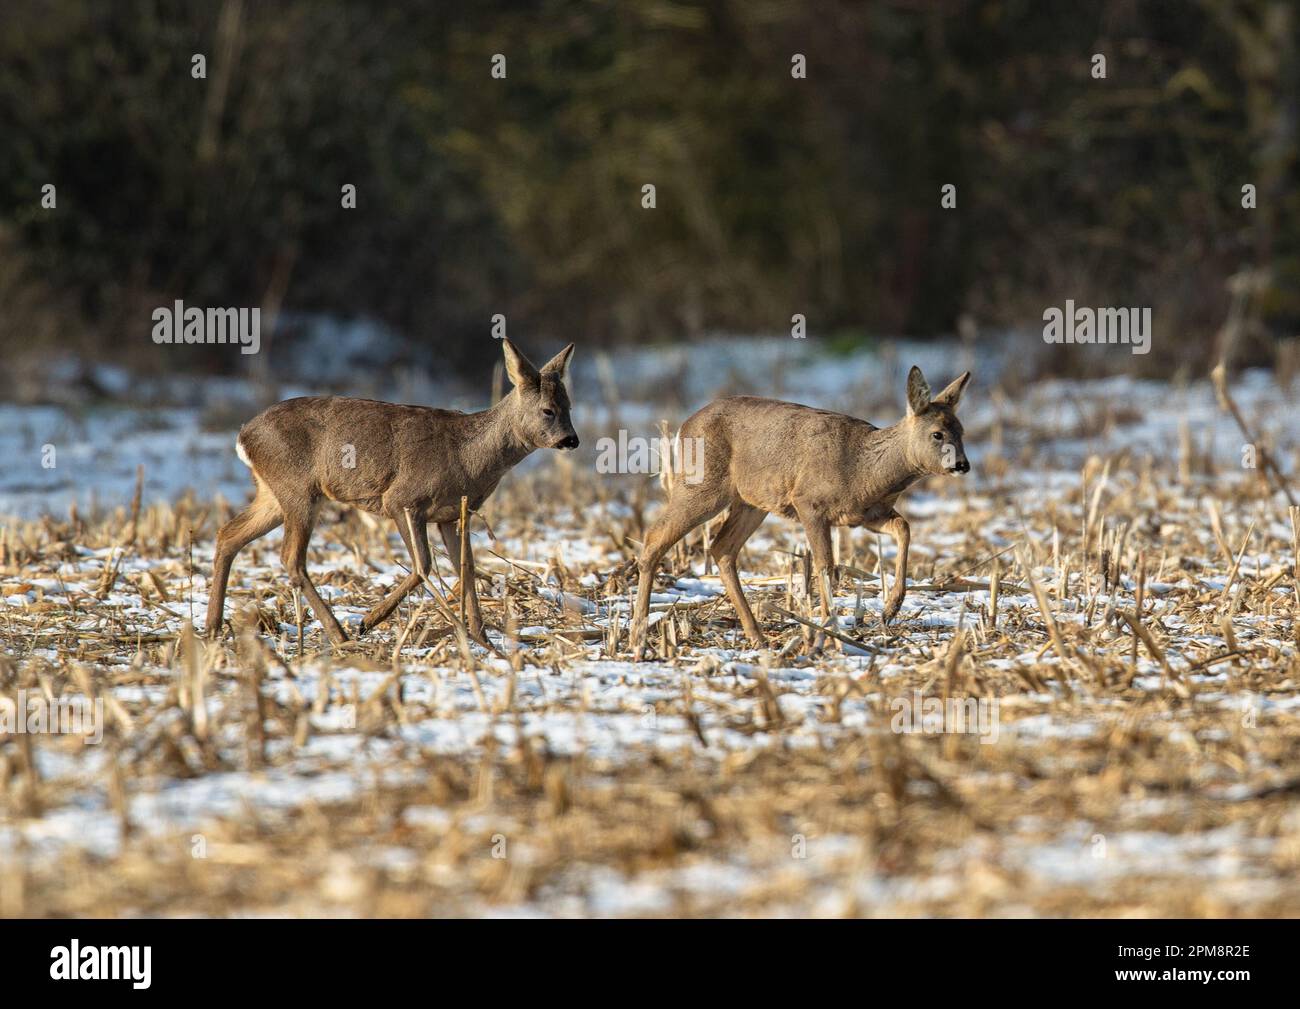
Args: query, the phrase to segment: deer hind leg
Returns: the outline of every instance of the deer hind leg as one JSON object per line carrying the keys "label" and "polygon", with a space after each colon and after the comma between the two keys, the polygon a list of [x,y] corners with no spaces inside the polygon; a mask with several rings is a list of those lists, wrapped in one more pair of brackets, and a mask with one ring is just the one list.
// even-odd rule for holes
{"label": "deer hind leg", "polygon": [[412,559],[413,569],[394,588],[386,597],[366,614],[362,621],[359,633],[364,633],[389,617],[405,597],[418,586],[429,573],[431,568],[426,523],[412,516],[409,523],[405,515],[394,520],[400,535]]}
{"label": "deer hind leg", "polygon": [[283,509],[286,515],[284,539],[282,547],[282,560],[289,574],[291,585],[303,593],[313,613],[322,624],[331,641],[335,644],[342,644],[349,640],[330,608],[319,595],[307,572],[306,565],[307,549],[316,518],[319,503],[314,501],[298,510]]}
{"label": "deer hind leg", "polygon": [[737,499],[733,502],[726,518],[713,541],[710,552],[717,564],[721,579],[747,636],[756,647],[764,647],[766,641],[745,597],[738,577],[736,565],[738,556],[744,544],[766,518],[767,512],[749,505]]}
{"label": "deer hind leg", "polygon": [[632,626],[632,649],[635,657],[639,657],[643,648],[655,572],[664,555],[692,529],[716,515],[727,504],[728,498],[701,492],[689,485],[680,485],[676,496],[670,498],[664,509],[648,529],[639,561],[639,581]]}
{"label": "deer hind leg", "polygon": [[883,622],[887,624],[897,615],[906,593],[907,585],[906,577],[910,539],[910,525],[897,511],[891,511],[887,517],[877,522],[869,523],[867,527],[873,531],[891,535],[897,546],[894,579],[894,583],[884,604],[882,615]]}
{"label": "deer hind leg", "polygon": [[454,567],[458,581],[457,590],[466,597],[466,608],[467,629],[470,635],[481,640],[483,636],[481,613],[475,583],[476,578],[472,547],[467,536],[465,542],[467,555],[466,562],[466,575],[462,584],[460,580],[461,572],[460,540],[457,522],[444,522],[437,525],[448,554]]}
{"label": "deer hind leg", "polygon": [[217,536],[204,634],[212,639],[219,635],[223,615],[224,603],[231,566],[235,557],[246,545],[276,528],[283,522],[283,515],[276,499],[266,486],[255,476],[257,487],[255,497],[248,507],[222,526]]}

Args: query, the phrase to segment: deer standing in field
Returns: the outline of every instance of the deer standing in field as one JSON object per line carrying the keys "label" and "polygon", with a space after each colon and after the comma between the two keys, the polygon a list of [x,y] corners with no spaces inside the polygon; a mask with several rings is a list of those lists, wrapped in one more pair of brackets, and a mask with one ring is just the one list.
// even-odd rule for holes
{"label": "deer standing in field", "polygon": [[702,480],[674,482],[666,506],[648,530],[639,560],[639,583],[632,627],[632,650],[638,658],[644,646],[654,574],[665,553],[692,529],[730,508],[709,549],[744,631],[756,648],[765,645],[764,637],[746,601],[737,573],[737,557],[744,544],[771,511],[800,521],[806,530],[820,592],[822,624],[830,620],[833,566],[831,526],[861,526],[893,536],[897,546],[894,582],[882,612],[886,624],[897,614],[905,596],[910,527],[893,506],[901,494],[924,475],[969,472],[962,440],[963,428],[954,413],[971,373],[964,373],[934,398],[919,368],[913,366],[907,378],[907,414],[901,421],[885,429],[846,415],[777,400],[743,396],[716,400],[688,418],[680,430],[679,439],[698,438],[703,447]]}
{"label": "deer standing in field", "polygon": [[570,420],[570,404],[565,384],[572,343],[538,371],[508,340],[502,341],[506,370],[514,389],[488,410],[472,413],[333,396],[296,398],[275,404],[242,426],[236,445],[239,457],[251,469],[257,492],[251,504],[220,529],[217,539],[205,632],[210,638],[219,635],[231,562],[245,545],[284,524],[281,557],[293,587],[301,591],[332,642],[340,644],[348,638],[306,571],[307,548],[322,502],[327,499],[393,519],[413,561],[413,570],[361,620],[362,634],[386,618],[432,572],[426,524],[436,522],[455,570],[470,572],[458,589],[465,594],[468,631],[477,638],[482,638],[482,621],[474,582],[472,553],[462,567],[456,527],[463,495],[471,511],[478,509],[508,471],[537,448],[576,449],[580,443]]}

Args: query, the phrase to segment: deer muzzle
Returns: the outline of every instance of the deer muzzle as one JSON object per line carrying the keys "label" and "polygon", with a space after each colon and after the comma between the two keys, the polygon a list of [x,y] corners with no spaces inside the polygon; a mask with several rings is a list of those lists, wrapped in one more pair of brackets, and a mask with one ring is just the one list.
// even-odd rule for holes
{"label": "deer muzzle", "polygon": [[558,449],[571,450],[578,449],[580,442],[576,434],[572,434],[556,443],[554,447]]}

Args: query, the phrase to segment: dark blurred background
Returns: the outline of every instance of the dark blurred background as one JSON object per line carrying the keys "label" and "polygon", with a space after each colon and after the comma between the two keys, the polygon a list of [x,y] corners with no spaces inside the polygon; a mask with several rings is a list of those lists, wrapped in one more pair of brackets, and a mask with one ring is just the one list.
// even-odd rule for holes
{"label": "dark blurred background", "polygon": [[[792,2],[782,0],[431,2],[5,0],[0,31],[0,332],[7,369],[53,353],[112,359],[142,373],[170,369],[239,373],[253,362],[219,347],[155,348],[149,313],[159,305],[263,306],[264,354],[274,355],[298,318],[369,319],[384,327],[400,359],[476,371],[499,354],[489,322],[499,312],[522,343],[679,342],[711,332],[788,333],[793,313],[806,314],[811,337],[841,347],[884,335],[939,336],[966,326],[1041,328],[1043,308],[1064,303],[1152,306],[1158,335],[1150,358],[1111,354],[1110,361],[1148,369],[1209,362],[1229,308],[1231,278],[1253,276],[1240,361],[1265,361],[1300,330],[1299,13],[1285,0]],[[57,211],[40,208],[41,186],[57,185]],[[940,186],[957,186],[957,209],[940,208]],[[1241,209],[1244,183],[1258,186],[1258,209]],[[341,208],[340,186],[357,186],[357,210]],[[1092,79],[1092,54],[1107,56],[1107,80]],[[643,184],[657,186],[657,209],[641,208]],[[807,57],[807,79],[791,78],[793,54]],[[194,53],[206,55],[207,79],[190,76]],[[506,80],[490,76],[495,53],[507,57]]]}

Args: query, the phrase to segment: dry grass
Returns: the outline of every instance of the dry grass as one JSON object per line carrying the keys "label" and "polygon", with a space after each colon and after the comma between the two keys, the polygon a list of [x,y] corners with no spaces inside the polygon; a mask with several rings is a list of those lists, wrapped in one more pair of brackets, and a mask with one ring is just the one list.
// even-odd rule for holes
{"label": "dry grass", "polygon": [[[1191,441],[1162,459],[1120,451],[1096,456],[1060,488],[1036,482],[1023,462],[1048,458],[1049,444],[1032,436],[983,460],[980,485],[936,481],[934,514],[913,519],[915,585],[900,623],[887,633],[878,624],[879,565],[874,537],[842,541],[841,614],[860,616],[820,647],[810,640],[800,539],[791,525],[771,519],[743,557],[771,651],[741,654],[726,597],[680,599],[656,626],[660,663],[627,663],[628,565],[658,493],[641,477],[601,478],[562,459],[509,479],[483,515],[498,541],[477,546],[485,610],[502,658],[463,641],[427,594],[412,599],[376,634],[339,651],[302,621],[268,538],[239,556],[228,607],[237,630],[211,648],[193,637],[214,530],[230,508],[202,500],[6,526],[0,553],[0,595],[28,600],[3,607],[0,693],[103,698],[108,722],[102,746],[60,736],[12,735],[0,739],[0,913],[9,915],[232,914],[464,915],[526,911],[559,914],[1300,915],[1300,727],[1297,723],[1296,605],[1300,559],[1285,507],[1259,477],[1207,472]],[[338,612],[360,612],[381,596],[375,577],[406,563],[396,536],[355,514],[321,522],[309,565]],[[891,732],[894,701],[915,695],[997,700],[999,736]],[[678,574],[704,571],[704,530],[691,537],[672,559]],[[1008,416],[1005,430],[971,430],[967,442],[1002,445],[1023,420]]]}

